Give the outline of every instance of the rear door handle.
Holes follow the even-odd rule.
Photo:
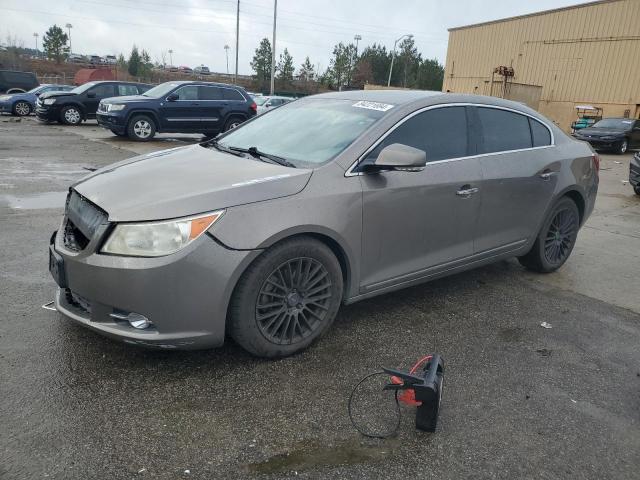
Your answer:
[[[471,187],[470,185],[465,185],[460,188],[455,194],[464,198],[468,198],[479,191],[479,188],[475,187]]]

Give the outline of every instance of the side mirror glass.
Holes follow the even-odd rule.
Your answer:
[[[175,93],[171,93],[167,98],[167,101],[173,102],[179,99],[179,95]]]
[[[374,163],[375,169],[379,170],[386,169],[408,171],[420,171],[426,166],[427,158],[425,151],[407,145],[395,143],[383,148]]]

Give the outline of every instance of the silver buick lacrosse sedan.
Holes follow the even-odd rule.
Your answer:
[[[588,144],[572,139],[544,117],[524,105],[496,98],[420,91],[353,91],[317,95],[292,102],[204,143],[140,156],[98,170],[70,187],[63,223],[51,239],[49,268],[58,286],[54,307],[65,316],[101,334],[133,344],[151,347],[189,349],[221,346],[227,334],[252,354],[267,357],[287,356],[307,347],[330,327],[342,302],[346,304],[514,256],[527,268],[541,273],[557,270],[570,257],[579,230],[593,210],[598,184],[599,159]]]

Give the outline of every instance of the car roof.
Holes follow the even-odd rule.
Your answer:
[[[213,82],[198,80],[180,80],[176,81],[168,81],[163,83],[169,83],[178,85],[207,85],[239,89],[244,90],[243,87],[237,85],[221,83],[217,82]]]
[[[381,89],[379,90],[354,90],[339,92],[323,93],[313,96],[317,98],[330,98],[360,101],[367,101],[400,105],[411,103],[415,101],[439,95],[445,95],[441,92],[418,90],[409,90]]]

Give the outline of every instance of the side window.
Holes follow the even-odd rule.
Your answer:
[[[478,107],[477,110],[482,129],[482,136],[483,144],[481,153],[489,153],[527,148],[532,148],[531,132],[529,126],[528,117],[517,113],[499,109]]]
[[[234,89],[223,88],[222,90],[223,94],[223,98],[226,100],[241,101],[245,101],[245,99],[242,94],[238,91]]]
[[[465,107],[456,106],[432,109],[419,114],[407,120],[389,134],[366,158],[366,163],[374,161],[378,156],[381,150],[387,146],[396,143],[408,145],[425,151],[427,155],[427,162],[467,156],[468,155],[467,120]]]
[[[132,95],[136,95],[138,94],[138,90],[136,85],[124,84],[120,84],[117,86],[118,94],[119,96]]]
[[[199,100],[222,100],[223,98],[222,93],[220,88],[211,86],[199,86]]]
[[[178,100],[198,100],[199,98],[198,91],[199,87],[194,85],[189,85],[180,88],[174,92],[178,95]]]
[[[97,98],[103,98],[110,97],[115,95],[115,90],[113,84],[100,84],[90,89],[87,93],[94,93]]]
[[[551,144],[551,135],[547,127],[546,127],[541,123],[529,117],[529,120],[533,142],[533,147],[547,146]]]

